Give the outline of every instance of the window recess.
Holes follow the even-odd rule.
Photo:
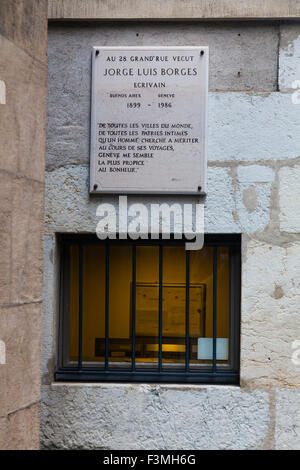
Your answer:
[[[125,240],[99,241],[96,236],[77,235],[67,236],[59,235],[61,254],[61,274],[60,319],[58,366],[55,375],[57,381],[94,381],[239,384],[240,290],[240,235],[206,235],[203,250],[186,252],[183,240],[149,240],[137,241]]]

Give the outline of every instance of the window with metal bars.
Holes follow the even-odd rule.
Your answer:
[[[240,258],[241,241],[239,235],[206,235],[204,247],[198,251],[186,251],[184,240],[119,240],[99,241],[96,236],[76,235],[60,235],[59,239],[61,266],[61,283],[58,362],[55,376],[56,380],[91,381],[163,382],[168,383],[215,383],[238,384],[239,378],[240,294],[241,263]]]

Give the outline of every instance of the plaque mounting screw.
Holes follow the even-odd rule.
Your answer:
[[[201,56],[204,55],[204,50],[201,50],[200,54]]]
[[[96,190],[97,190],[98,185],[96,184],[94,184],[93,189]]]
[[[95,55],[98,56],[99,54],[99,50],[96,50],[96,51]]]

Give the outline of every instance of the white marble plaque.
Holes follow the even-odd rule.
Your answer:
[[[208,47],[94,47],[92,55],[92,75],[90,189],[91,193],[194,194],[203,194],[206,190],[206,157],[208,74]]]

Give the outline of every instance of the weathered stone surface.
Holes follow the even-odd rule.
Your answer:
[[[12,215],[12,207],[13,181],[13,177],[5,172],[0,172],[0,199],[1,203],[0,210],[0,225],[2,233],[0,247],[0,257],[1,261],[0,266],[0,303],[5,304],[9,303],[10,297],[10,283],[11,265],[10,261],[11,247],[11,239],[10,235]]]
[[[50,70],[58,75],[55,81],[50,80],[51,89],[55,86],[65,90],[66,95],[76,89],[76,94],[81,94],[89,83],[91,66],[91,46],[147,46],[179,46],[197,45],[210,46],[210,90],[249,90],[272,91],[276,90],[277,73],[276,69],[278,40],[278,26],[266,23],[171,23],[151,24],[147,23],[127,24],[122,22],[117,24],[79,24],[50,25],[48,49]],[[224,53],[224,43],[227,50],[231,53]],[[62,79],[62,83],[58,83],[58,76]],[[79,83],[79,78],[83,79],[83,83]]]
[[[99,204],[104,202],[113,204],[116,208],[116,212],[118,215],[118,196],[96,196],[89,197],[88,189],[89,167],[82,165],[72,166],[62,167],[52,171],[47,172],[46,185],[45,214],[46,212],[46,233],[49,234],[53,232],[78,232],[80,231],[95,232],[99,219],[96,215],[96,210]],[[183,204],[182,198],[178,196],[174,197],[155,198],[139,196],[128,197],[128,207],[133,203],[141,202],[147,206],[150,213],[150,203],[160,203],[164,202],[172,204],[177,202]],[[194,197],[189,197],[184,200],[185,203],[199,200]]]
[[[239,183],[235,190],[230,168],[216,167],[208,167],[208,193],[205,202],[205,232],[210,233],[238,233],[246,231],[250,233],[264,230],[270,221],[270,193],[271,183]],[[114,197],[88,197],[88,168],[84,166],[71,166],[47,173],[46,206],[46,229],[48,234],[54,231],[83,231],[94,232],[97,224],[96,209],[101,202],[109,202],[115,205],[118,213],[118,199]],[[151,200],[151,198],[132,197],[127,200],[129,205],[136,202],[144,202],[150,211],[150,202],[178,202],[182,204],[180,198],[175,199],[157,198]],[[253,189],[257,198],[255,207],[249,207],[249,196],[244,196],[249,188]],[[265,171],[269,178],[274,177],[274,171],[270,168]],[[193,201],[191,198],[185,202]],[[260,179],[266,179],[265,175]],[[248,170],[252,171],[249,165]]]
[[[39,432],[40,410],[40,405],[39,403],[20,410],[0,419],[0,450],[38,450],[40,446]]]
[[[48,164],[46,196],[45,287],[43,372],[44,376],[44,402],[42,416],[42,444],[48,448],[136,448],[177,449],[179,444],[186,449],[217,449],[296,448],[298,439],[297,414],[298,398],[293,394],[295,386],[299,386],[299,366],[293,359],[295,341],[300,341],[299,318],[299,292],[300,282],[298,272],[299,244],[296,240],[296,207],[299,196],[295,188],[299,175],[291,160],[300,156],[299,106],[294,105],[290,93],[273,93],[276,86],[273,73],[277,68],[277,55],[272,53],[274,45],[278,46],[277,27],[252,24],[168,24],[133,24],[131,25],[51,25],[49,52]],[[128,385],[109,384],[51,385],[56,348],[57,318],[58,258],[56,254],[55,232],[94,232],[97,223],[96,208],[102,202],[119,203],[116,196],[88,197],[90,93],[90,53],[92,45],[128,44],[177,45],[178,41],[183,45],[205,43],[211,48],[211,89],[227,92],[211,92],[209,96],[208,173],[208,192],[205,204],[205,231],[209,233],[243,233],[241,337],[241,387]],[[162,198],[129,197],[129,205],[134,202],[162,202]],[[163,202],[190,202],[176,198],[163,198]],[[294,200],[284,199],[286,193],[294,195]],[[267,90],[271,93],[261,93],[256,90]],[[289,406],[294,416],[289,417]]]
[[[269,396],[265,391],[243,392],[237,387],[196,387],[175,386],[102,384],[98,385],[61,385],[45,386],[43,393],[41,436],[41,445],[47,448],[126,449],[206,449],[260,449],[268,430],[269,414]]]
[[[238,182],[242,184],[265,183],[269,183],[273,182],[274,178],[274,171],[272,168],[261,165],[248,165],[244,166],[239,166],[237,173]]]
[[[98,196],[89,199],[88,190],[88,180],[89,170],[87,166],[71,166],[66,168],[60,168],[47,174],[46,183],[45,199],[46,229],[47,233],[58,232],[72,232],[82,231],[95,232],[97,222],[96,213],[97,206],[103,198]],[[112,196],[109,200],[105,198],[105,202],[112,202],[118,199]]]
[[[207,187],[207,194],[205,202],[205,233],[240,233],[240,226],[234,215],[235,199],[235,193],[230,167],[213,167],[208,167],[207,178],[208,178]]]
[[[279,87],[280,91],[290,91],[296,88],[300,89],[300,22],[294,23],[282,24],[280,27],[280,38],[279,61]],[[294,83],[297,79],[299,83]]]
[[[41,61],[46,62],[47,46],[47,0],[1,0],[0,5],[0,32],[13,41],[19,47],[26,50],[30,54]]]
[[[264,2],[257,0],[237,0],[191,0],[183,3],[182,0],[153,0],[150,2],[146,0],[112,0],[108,3],[104,0],[85,0],[84,4],[81,0],[49,0],[49,19],[69,19],[112,20],[128,18],[129,19],[139,19],[143,18],[155,20],[160,19],[213,19],[255,19],[259,18],[278,19],[286,18],[290,19],[300,17],[299,4],[297,0],[264,0]]]
[[[43,245],[42,241],[43,233],[43,229],[44,207],[43,203],[44,197],[44,187],[42,183],[30,181],[23,178],[17,178],[14,182],[12,200],[12,208],[11,243],[12,247],[11,260],[11,279],[10,283],[11,299],[13,303],[37,301],[41,300],[42,290],[42,277]]]
[[[56,343],[57,319],[58,315],[55,315],[57,304],[56,299],[56,295],[58,287],[58,281],[59,277],[58,266],[56,255],[55,236],[45,236],[44,241],[44,267],[43,274],[44,280],[43,297],[44,301],[43,308],[43,337],[42,360],[43,383],[52,383],[53,377],[54,357],[56,353]]]
[[[228,93],[214,93],[209,95],[209,121],[208,144],[208,161],[222,161],[233,160],[237,161],[274,160],[282,160],[288,158],[297,158],[300,154],[300,143],[299,108],[292,103],[290,95],[277,93],[263,94],[254,95],[250,94]]]
[[[263,231],[270,221],[271,188],[274,171],[270,168],[262,166],[263,175],[256,174],[258,169],[251,166],[238,167],[238,172],[250,173],[247,177],[241,176],[242,182],[232,174],[233,168],[209,166],[208,171],[207,196],[205,200],[205,232],[210,233],[240,233],[246,231],[250,233]],[[88,185],[89,171],[87,166],[78,165],[58,168],[59,169],[47,172],[46,185],[46,230],[49,235],[52,231],[65,232],[80,231],[95,232],[98,219],[96,215],[97,206],[101,203],[108,202],[114,205],[118,214],[118,198],[113,196],[88,196]],[[191,197],[183,200],[179,197],[134,197],[128,198],[128,205],[138,202],[143,202],[148,208],[150,213],[150,203],[158,203],[167,202],[171,204],[175,202],[182,204],[198,200]],[[256,200],[255,206],[251,207],[251,196],[247,192],[249,188],[253,189]]]
[[[250,165],[248,166],[239,166],[237,171],[238,191],[237,189],[236,215],[239,221],[240,228],[240,232],[245,233],[258,232],[264,230],[270,221],[271,189],[271,185],[274,180],[275,173],[272,168],[259,165]]]
[[[280,208],[280,230],[283,231],[293,233],[300,233],[300,187],[299,183],[300,177],[300,165],[296,165],[292,167],[282,167],[279,172],[279,186]]]
[[[44,189],[43,184],[22,178],[15,178],[7,172],[0,172],[0,181],[1,203],[0,218],[3,235],[1,245],[1,259],[0,278],[1,304],[27,302],[41,300],[42,284],[42,260],[43,252],[42,247],[43,221],[44,213],[43,209]]]
[[[2,0],[0,4],[0,85],[0,190],[1,207],[0,212],[1,239],[0,250],[1,265],[0,272],[0,342],[5,345],[6,363],[1,356],[0,373],[0,449],[36,449],[39,445],[40,360],[41,342],[41,302],[43,213],[45,157],[45,133],[47,66],[46,62],[47,28],[47,0]]]
[[[0,35],[0,47],[1,51],[0,62],[0,79],[6,83],[6,105],[1,105],[0,122],[0,129],[1,145],[0,150],[1,168],[24,176],[42,181],[44,180],[45,155],[45,129],[46,87],[47,73],[46,66],[36,61],[12,43]]]
[[[277,33],[275,27],[271,25],[260,26],[253,24],[206,24],[196,25],[192,23],[184,25],[169,24],[155,26],[146,24],[137,26],[120,24],[115,26],[102,24],[96,25],[77,25],[51,26],[49,32],[49,81],[48,104],[48,166],[53,167],[66,164],[88,163],[89,157],[90,84],[91,80],[91,48],[95,45],[123,44],[128,45],[179,45],[189,45],[202,44],[210,46],[210,90],[264,90],[271,91],[276,89],[276,76]],[[257,110],[253,110],[252,98],[246,95],[243,99],[232,94],[230,102],[219,103],[223,97],[218,95],[210,100],[210,133],[217,140],[209,152],[209,159],[214,160],[223,160],[236,158],[247,159],[249,140],[246,134],[251,133],[252,146],[255,145],[257,129],[262,137],[261,118],[257,126],[255,123],[265,105],[260,101]],[[253,121],[255,129],[245,129],[245,113],[254,112]],[[257,146],[252,153],[252,159],[263,158]],[[228,125],[233,117],[235,122],[228,134]],[[231,50],[231,54],[224,54],[224,41],[227,49]],[[268,158],[272,158],[272,152],[269,141]],[[271,116],[263,116],[265,126]],[[285,132],[285,123],[283,118],[282,131]],[[230,142],[234,142],[235,148],[231,148]],[[237,146],[240,150],[237,155],[235,150]],[[227,134],[224,142],[225,130]],[[264,48],[260,47],[263,41]]]
[[[6,364],[0,366],[0,380],[2,392],[0,395],[0,416],[6,415],[30,404],[38,401],[40,397],[40,365],[41,343],[41,304],[29,304],[12,307],[1,307],[0,312],[0,330],[1,340],[5,342],[6,348]]]
[[[275,440],[275,448],[278,450],[300,450],[300,390],[299,389],[282,389],[276,391],[276,417]]]
[[[282,247],[268,245],[254,240],[248,242],[245,252],[242,275],[241,352],[241,382],[250,386],[293,386],[300,385],[299,368],[292,360],[292,343],[300,338],[299,309],[300,302],[299,293],[300,281],[298,263],[299,243],[295,242]]]
[[[281,160],[288,158],[297,158],[300,154],[300,132],[298,107],[292,103],[290,95],[277,93],[254,95],[242,93],[209,93],[208,147],[208,162],[238,161]],[[53,90],[49,98],[48,119],[47,167],[50,169],[69,164],[89,163],[89,117],[90,113],[89,94],[71,99],[71,95],[61,94]]]

